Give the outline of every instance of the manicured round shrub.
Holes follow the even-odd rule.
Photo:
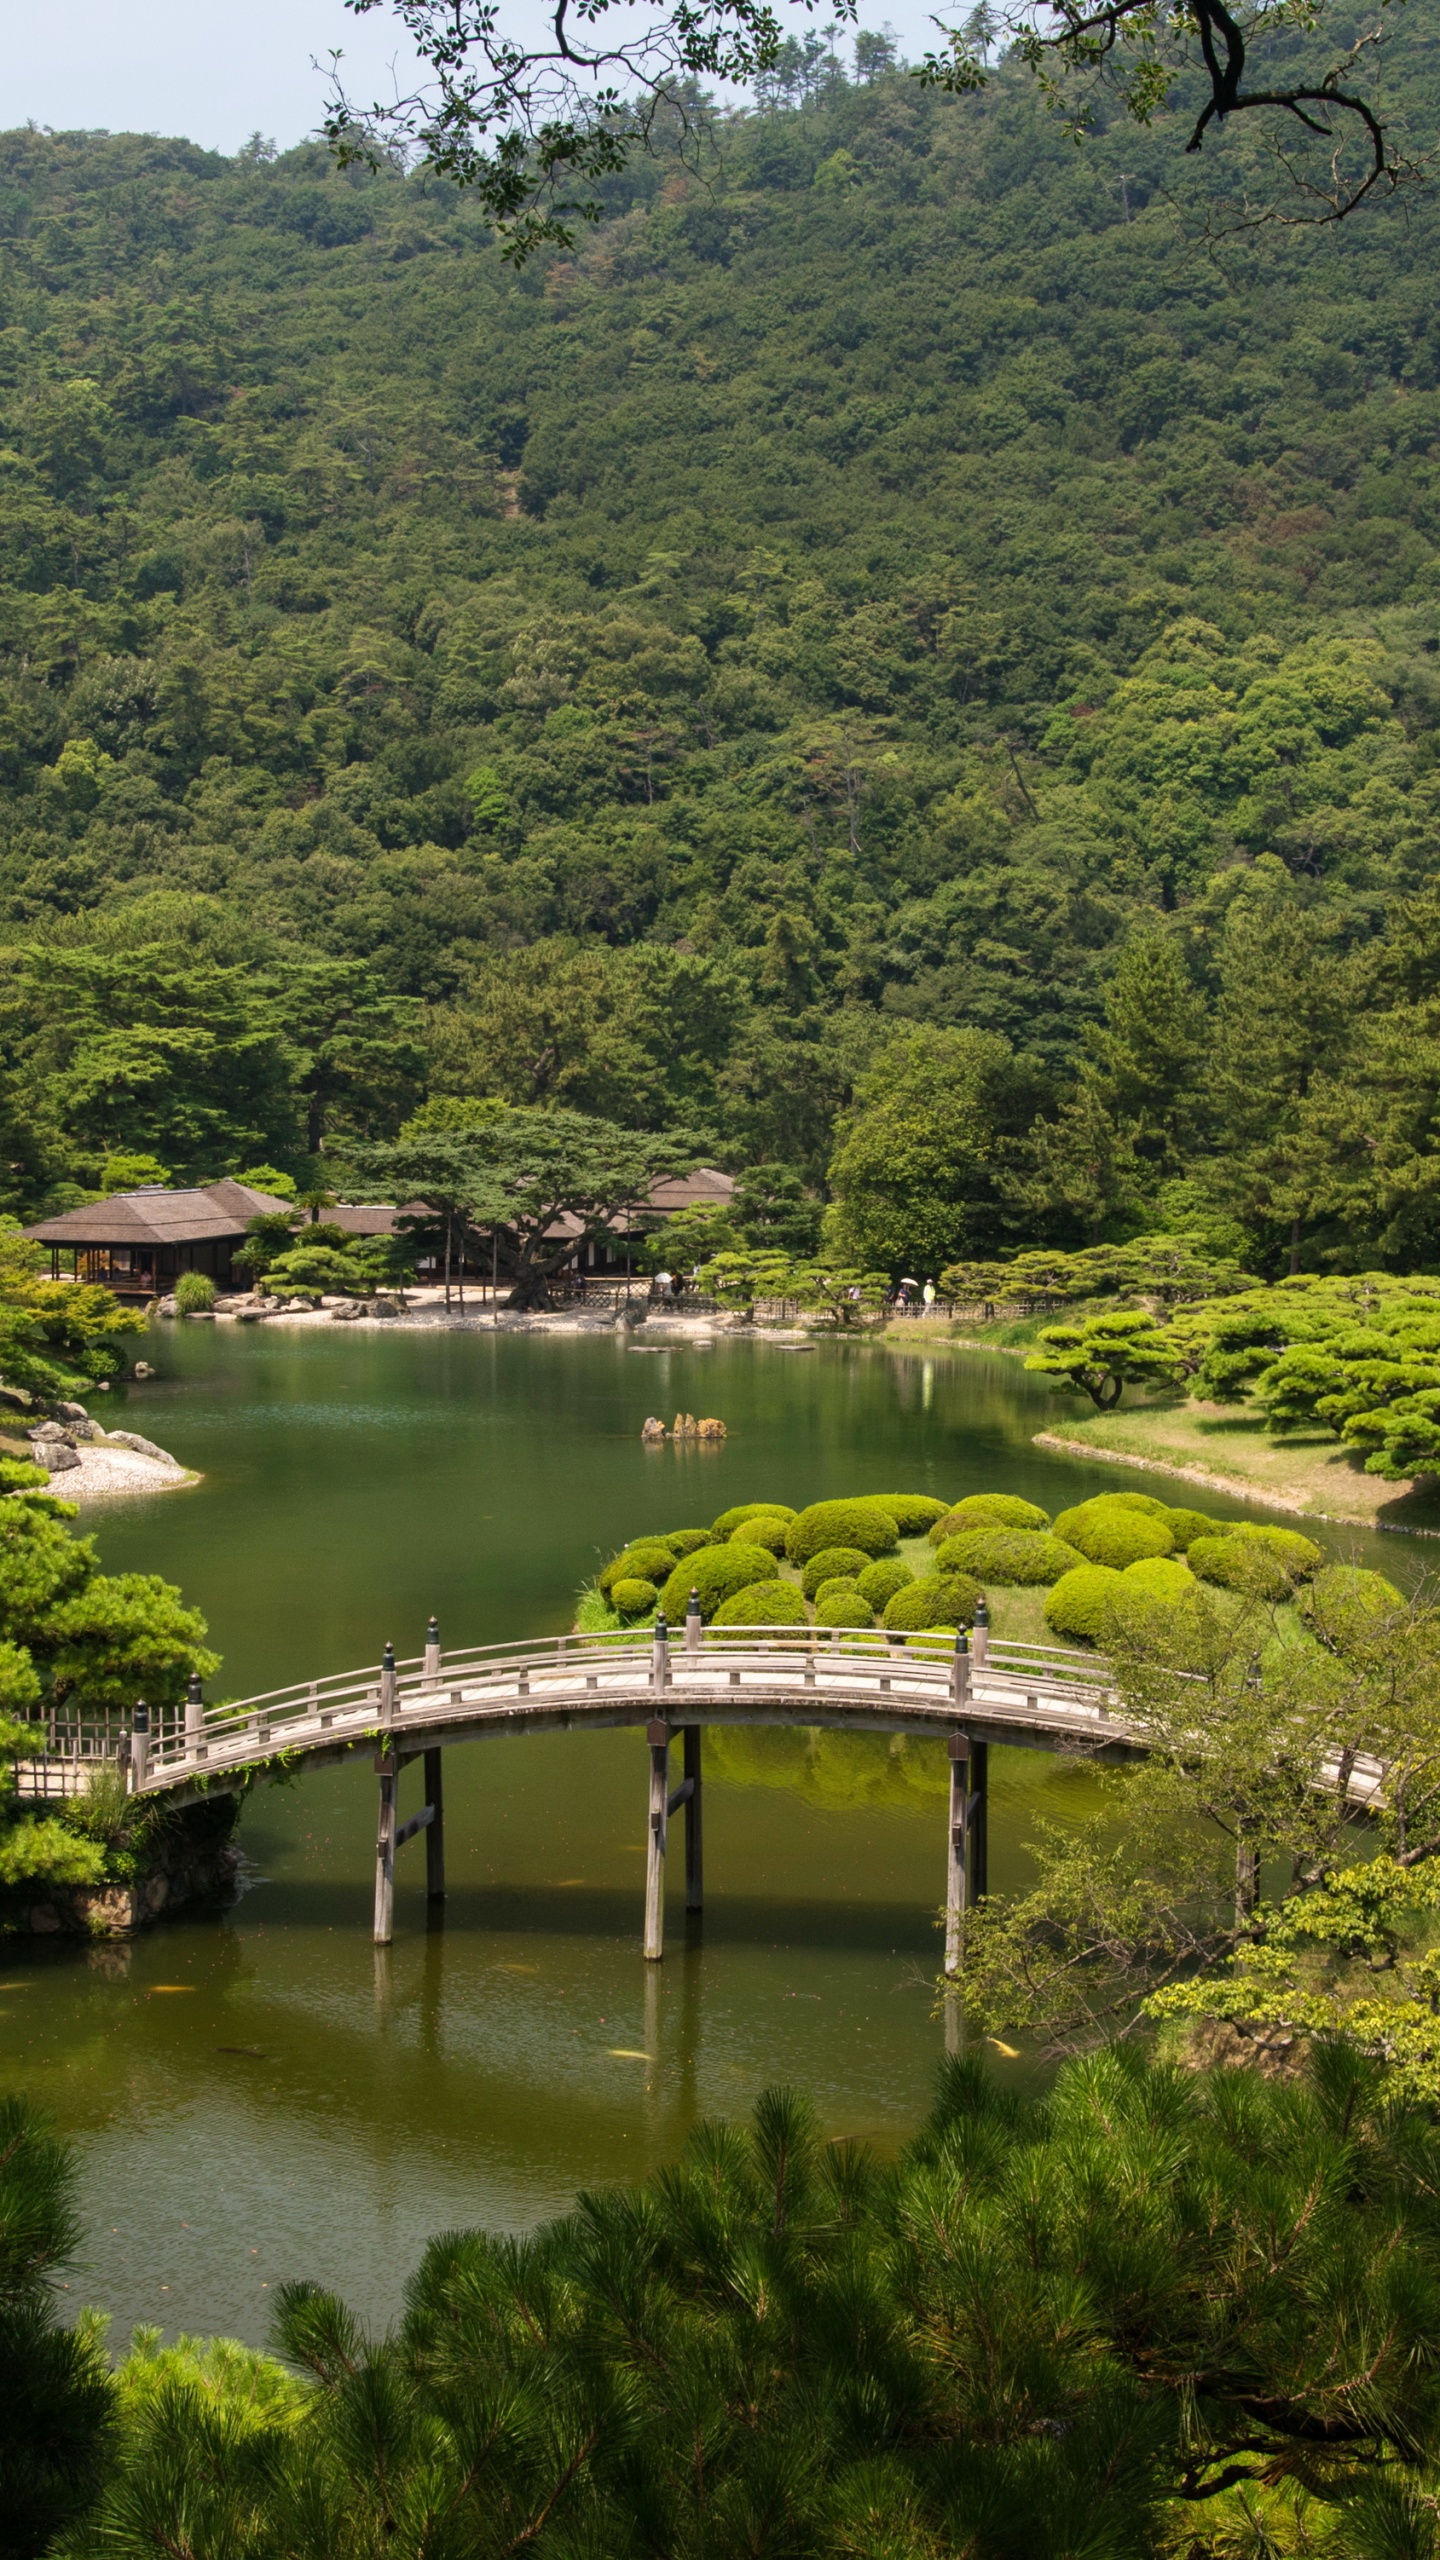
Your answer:
[[[903,1538],[917,1537],[926,1533],[933,1523],[946,1516],[949,1506],[936,1498],[919,1495],[886,1495],[873,1497],[895,1518],[899,1535]]]
[[[598,1577],[601,1590],[608,1596],[612,1594],[614,1584],[622,1578],[643,1579],[662,1585],[675,1567],[676,1558],[668,1544],[657,1537],[638,1541],[622,1551],[606,1565]]]
[[[764,1548],[729,1543],[700,1551],[675,1565],[661,1592],[661,1606],[670,1623],[679,1624],[687,1615],[691,1586],[698,1590],[701,1616],[709,1622],[723,1602],[750,1585],[775,1580],[775,1560]]]
[[[1068,1640],[1087,1642],[1102,1638],[1109,1628],[1115,1601],[1121,1592],[1124,1578],[1121,1572],[1106,1566],[1090,1564],[1075,1568],[1060,1579],[1050,1591],[1043,1606],[1046,1621],[1056,1634]]]
[[[1187,1560],[1194,1573],[1211,1585],[1269,1600],[1282,1600],[1290,1595],[1294,1584],[1283,1560],[1270,1552],[1262,1541],[1230,1535],[1194,1539],[1187,1551]]]
[[[873,1609],[880,1613],[894,1594],[914,1581],[915,1577],[909,1565],[898,1557],[882,1559],[870,1564],[856,1576],[856,1588]]]
[[[654,1608],[658,1597],[655,1583],[636,1577],[625,1576],[618,1579],[611,1587],[610,1597],[613,1607],[623,1617],[639,1617]]]
[[[874,1613],[855,1585],[836,1584],[827,1586],[816,1598],[814,1617],[816,1626],[846,1628],[871,1628],[874,1623]]]
[[[836,1545],[823,1548],[805,1563],[802,1575],[802,1588],[806,1598],[812,1598],[827,1580],[839,1577],[854,1581],[870,1562],[869,1553],[857,1547]]]
[[[980,1585],[965,1573],[935,1573],[922,1576],[893,1595],[883,1612],[883,1625],[890,1632],[921,1632],[939,1628],[970,1627],[984,1595]]]
[[[1124,1501],[1102,1496],[1058,1515],[1053,1533],[1075,1549],[1090,1562],[1119,1570],[1145,1557],[1173,1553],[1174,1541],[1166,1523]]]
[[[787,1518],[777,1515],[760,1515],[747,1521],[731,1533],[731,1543],[750,1543],[763,1546],[776,1557],[784,1555],[790,1523]]]
[[[661,1542],[669,1548],[673,1556],[679,1559],[715,1543],[713,1531],[693,1528],[664,1533]]]
[[[898,1536],[894,1515],[877,1502],[860,1498],[823,1501],[807,1507],[792,1521],[786,1550],[792,1564],[803,1566],[823,1549],[840,1546],[862,1549],[868,1559],[894,1550]]]
[[[1003,1528],[980,1526],[945,1540],[936,1552],[936,1565],[941,1570],[957,1570],[974,1575],[986,1584],[1031,1585],[1053,1584],[1061,1575],[1083,1561],[1079,1552],[1047,1532],[1007,1530]]]
[[[1124,1569],[1120,1578],[1127,1594],[1138,1592],[1147,1597],[1168,1602],[1179,1602],[1197,1589],[1196,1577],[1185,1562],[1176,1557],[1154,1557],[1140,1560]]]
[[[1170,1517],[1170,1507],[1156,1497],[1126,1488],[1118,1488],[1093,1498],[1130,1508],[1160,1519],[1168,1525]]]
[[[929,1532],[930,1541],[937,1546],[947,1538],[984,1525],[1024,1531],[1043,1531],[1050,1526],[1048,1513],[1019,1497],[998,1493],[982,1493],[964,1498],[934,1523]]]
[[[1240,1522],[1231,1525],[1229,1534],[1233,1537],[1260,1542],[1285,1565],[1292,1581],[1309,1580],[1324,1561],[1322,1548],[1300,1533],[1273,1526]]]
[[[1219,1534],[1226,1526],[1213,1517],[1192,1509],[1172,1506],[1168,1508],[1165,1515],[1177,1552],[1185,1552],[1195,1538]]]
[[[810,1596],[817,1607],[822,1597],[840,1590],[853,1591],[858,1590],[858,1581],[856,1575],[851,1572],[830,1577],[819,1584]]]
[[[803,1601],[793,1585],[776,1578],[750,1585],[729,1597],[716,1610],[713,1623],[718,1627],[763,1626],[777,1625],[805,1627],[809,1623]]]
[[[717,1538],[728,1539],[736,1528],[751,1518],[779,1516],[791,1520],[796,1516],[793,1508],[777,1501],[737,1505],[724,1512],[712,1523],[712,1532]]]
[[[1318,1572],[1300,1604],[1320,1634],[1343,1640],[1346,1623],[1362,1625],[1368,1620],[1384,1618],[1390,1611],[1404,1606],[1403,1595],[1387,1578],[1375,1571],[1342,1565],[1329,1565]]]

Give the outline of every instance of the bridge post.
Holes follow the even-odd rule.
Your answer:
[[[433,1612],[428,1621],[423,1652],[423,1670],[426,1677],[438,1676],[441,1669],[441,1650],[438,1618]]]
[[[954,1979],[962,1971],[965,1912],[983,1897],[988,1888],[988,1745],[959,1730],[949,1739],[950,1777],[948,1846],[945,1909],[945,1976]]]
[[[150,1741],[149,1709],[144,1701],[137,1701],[133,1713],[130,1743],[131,1792],[140,1792],[147,1778]]]
[[[431,1903],[446,1899],[444,1848],[443,1770],[441,1747],[425,1750],[423,1757],[426,1800],[433,1817],[426,1831],[427,1898]]]
[[[688,1655],[698,1655],[702,1649],[703,1631],[703,1619],[700,1604],[698,1588],[691,1586],[685,1621],[685,1650]]]
[[[387,1640],[382,1655],[379,1707],[381,1725],[388,1726],[394,1723],[397,1700],[397,1675],[393,1642]]]
[[[206,1758],[203,1692],[199,1673],[192,1672],[189,1679],[186,1698],[184,1735],[187,1755],[196,1760]]]
[[[703,1907],[702,1757],[703,1727],[688,1724],[683,1730],[684,1776],[690,1790],[685,1802],[686,1911],[700,1911]]]
[[[983,1597],[977,1605],[974,1622],[972,1651],[976,1669],[984,1667],[988,1661],[990,1626],[988,1604]]]
[[[398,1761],[393,1751],[376,1754],[374,1765],[379,1779],[379,1805],[377,1838],[373,1936],[376,1946],[389,1946],[393,1936],[394,1863],[398,1780]]]
[[[659,1718],[647,1724],[646,1735],[650,1750],[649,1816],[644,1939],[645,1960],[657,1962],[663,1957],[665,1872],[668,1821],[670,1725]]]
[[[669,1687],[671,1675],[667,1620],[663,1611],[659,1611],[654,1622],[654,1640],[651,1671],[651,1688],[661,1694]]]

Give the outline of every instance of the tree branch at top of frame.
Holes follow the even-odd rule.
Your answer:
[[[602,209],[593,189],[659,136],[689,138],[704,111],[695,86],[701,80],[743,85],[773,67],[782,46],[783,24],[767,0],[666,0],[652,13],[634,0],[556,0],[545,38],[529,42],[512,33],[501,0],[389,0],[423,68],[421,85],[363,108],[343,91],[339,54],[332,56],[333,90],[323,127],[342,164],[421,157],[441,175],[473,189],[503,238],[505,256],[518,263],[543,244],[569,245],[574,221],[598,222]],[[832,0],[831,19],[853,21],[858,0]],[[386,0],[344,0],[355,16],[368,15]],[[811,14],[818,0],[787,0]]]
[[[983,4],[958,31],[936,21],[946,39],[944,49],[927,55],[918,73],[924,84],[958,94],[972,94],[988,85],[990,52],[1002,32],[1078,141],[1092,125],[1097,91],[1108,86],[1132,120],[1147,127],[1176,102],[1189,108],[1198,88],[1185,150],[1194,154],[1235,115],[1268,117],[1265,138],[1305,211],[1245,203],[1243,222],[1343,220],[1375,192],[1388,193],[1422,173],[1420,161],[1403,151],[1365,81],[1374,89],[1383,13],[1402,0],[1376,0],[1376,19],[1318,68],[1308,64],[1294,78],[1250,80],[1256,57],[1283,70],[1294,38],[1317,35],[1334,12],[1334,0],[1257,0],[1249,7],[1226,6],[1224,0],[1183,0],[1171,7],[1151,0],[1048,0],[1039,11],[997,20]],[[1284,144],[1287,130],[1297,143],[1320,144],[1318,169]]]

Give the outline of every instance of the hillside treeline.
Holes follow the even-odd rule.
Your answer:
[[[507,266],[467,197],[423,172],[337,173],[320,147],[219,158],[179,141],[18,131],[0,140],[0,988],[10,1206],[70,1197],[136,1156],[186,1176],[262,1161],[299,1173],[347,1136],[386,1137],[427,1094],[562,1104],[643,1127],[698,1122],[732,1161],[789,1164],[813,1183],[900,1084],[966,1130],[976,1196],[953,1253],[1178,1224],[1242,1234],[1249,1257],[1429,1259],[1440,913],[1430,900],[1440,796],[1440,327],[1433,296],[1437,214],[1419,195],[1332,231],[1269,227],[1202,244],[1174,213],[1175,139],[1163,122],[1070,144],[1018,76],[966,100],[925,93],[877,48],[855,82],[834,67],[611,181],[606,221],[563,254]],[[1391,75],[1422,96],[1429,76],[1417,35]]]

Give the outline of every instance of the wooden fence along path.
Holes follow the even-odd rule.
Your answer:
[[[375,1943],[391,1941],[395,1854],[424,1832],[429,1897],[444,1896],[443,1748],[492,1733],[644,1725],[650,1754],[644,1955],[661,1958],[669,1817],[684,1808],[687,1909],[702,1907],[702,1734],[707,1725],[809,1726],[945,1737],[950,1761],[945,1894],[947,1973],[959,1971],[965,1908],[986,1891],[989,1745],[996,1742],[1117,1761],[1143,1755],[1144,1735],[1117,1711],[1105,1663],[1094,1654],[961,1636],[890,1638],[879,1632],[792,1627],[715,1630],[692,1615],[675,1641],[663,1622],[634,1635],[566,1636],[443,1654],[433,1618],[422,1655],[398,1662],[388,1645],[380,1665],[220,1705],[205,1704],[197,1680],[184,1706],[154,1716],[139,1705],[125,1721],[60,1715],[52,1724],[47,1753],[16,1768],[22,1796],[61,1797],[85,1787],[97,1765],[123,1765],[132,1794],[184,1803],[210,1791],[238,1789],[267,1771],[373,1751],[379,1796],[374,1917]],[[424,1805],[403,1823],[398,1814],[399,1774],[413,1760],[423,1761]],[[1361,1805],[1380,1785],[1378,1766],[1356,1768],[1349,1791]],[[683,1775],[671,1785],[671,1744],[682,1738]]]

